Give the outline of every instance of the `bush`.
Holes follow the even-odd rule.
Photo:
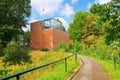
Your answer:
[[[3,43],[5,43],[0,40],[0,56],[4,56],[4,51],[3,53],[4,50]]]
[[[60,50],[67,51],[68,50],[67,45],[63,42],[61,42],[61,43],[57,45],[56,50],[56,51]]]
[[[0,44],[0,56],[3,56],[3,51],[2,48],[3,50],[1,43]]]
[[[17,64],[21,64],[23,62],[29,62],[30,61],[30,57],[29,53],[28,55],[29,51],[28,49],[24,49],[19,46],[13,39],[7,46],[4,52],[5,54],[4,59],[3,57],[3,61],[5,64],[5,66],[7,62],[8,65]]]
[[[75,53],[80,52],[81,48],[80,42],[76,41],[73,41],[75,42],[71,44],[69,48],[70,48],[70,52]]]
[[[41,51],[48,51],[48,48],[42,48]]]

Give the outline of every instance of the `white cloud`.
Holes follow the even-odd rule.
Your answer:
[[[22,30],[25,31],[30,31],[30,25],[29,24],[25,26],[27,27],[22,27]]]
[[[38,21],[39,20],[37,20],[33,18],[32,18],[28,21],[28,25],[27,23],[26,27],[22,27],[23,30],[26,31],[30,31],[30,27],[31,23]]]
[[[69,17],[74,14],[73,7],[66,3],[63,10],[61,11],[61,15],[68,17]]]
[[[91,8],[92,5],[93,4],[89,2],[87,6],[88,10]]]
[[[95,3],[104,4],[110,2],[112,0],[95,0]]]
[[[66,30],[68,30],[68,25],[69,25],[67,21],[64,19],[60,17],[55,18],[58,19],[62,22],[64,27],[65,27]]]
[[[95,0],[94,3],[104,4],[110,2],[112,0]],[[90,9],[93,3],[89,2],[87,5],[88,11]]]
[[[72,4],[76,3],[78,0],[72,0]]]
[[[34,9],[34,11],[35,11],[38,13],[42,16],[42,15],[54,15],[55,12],[58,12],[60,8],[62,5],[61,4],[62,4],[63,0],[31,0],[32,9]],[[43,11],[43,8],[44,8],[44,11]],[[44,6],[44,7],[43,6]]]

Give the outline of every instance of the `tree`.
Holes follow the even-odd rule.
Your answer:
[[[82,42],[83,42],[89,46],[94,43],[96,39],[96,36],[99,36],[99,28],[96,27],[97,18],[99,18],[97,16],[92,14],[88,12],[77,12],[75,15],[74,19],[72,23],[70,23],[68,31],[69,31],[70,36],[71,40],[72,38],[74,42],[75,40],[80,41],[82,40]],[[92,35],[92,40],[91,38]],[[93,37],[94,35],[95,37]]]
[[[99,24],[99,27],[103,26],[104,28],[104,32],[105,40],[106,44],[110,45],[111,44],[115,41],[120,41],[120,23],[119,25],[120,21],[120,11],[118,9],[120,6],[114,6],[115,4],[119,4],[120,2],[119,0],[112,0],[112,1],[106,4],[101,4],[103,5],[97,4],[95,4],[91,7],[90,12],[93,14],[95,14],[99,16],[99,20],[97,21],[100,22],[96,24]]]
[[[120,25],[119,24],[115,25],[113,25],[111,21],[107,23],[106,22],[104,26],[105,26],[104,32],[105,42],[109,45],[113,43],[115,41],[119,42],[120,40]],[[120,45],[119,44],[119,46],[120,46]]]
[[[30,44],[30,31],[26,31],[25,33],[24,31],[24,42],[25,46],[29,46]]]
[[[15,28],[21,28],[22,26],[26,26],[26,24],[30,15],[31,12],[30,11],[31,8],[30,4],[30,0],[24,0],[26,1],[20,0],[15,1],[17,0],[1,0],[0,5],[0,19],[1,17],[0,22],[0,26],[3,25],[14,25]]]
[[[85,16],[88,14],[83,12],[79,11],[81,12],[78,12],[75,14],[73,22],[70,23],[68,30],[69,34],[71,39],[74,40],[80,41],[81,39],[82,33],[82,29],[85,23]]]
[[[96,24],[98,17],[97,16],[89,13],[86,17],[85,20],[85,24],[82,31],[82,42],[83,42],[88,45],[89,48],[91,44],[95,44],[95,42],[100,35],[100,30],[97,26],[96,28]]]
[[[108,20],[110,17],[110,13],[109,15],[111,8],[106,4],[93,4],[89,11],[91,12],[89,13],[95,14],[100,17],[99,20],[99,22],[104,22]],[[102,24],[103,23],[101,23],[101,24]]]
[[[26,1],[20,0],[15,1],[17,0],[1,0],[0,3],[0,36],[1,42],[7,42],[3,45],[4,46],[6,47],[6,43],[8,43],[10,41],[11,41],[12,38],[15,38],[17,40],[18,35],[23,33],[22,27],[25,27],[29,18],[31,11],[30,12],[31,7],[30,4],[30,0],[24,0]]]

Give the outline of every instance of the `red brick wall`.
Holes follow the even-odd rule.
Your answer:
[[[31,23],[31,27],[30,40],[30,47],[35,50],[40,50],[42,47],[42,39],[43,31],[42,26],[42,22],[38,21],[40,22],[37,22]]]
[[[51,51],[55,50],[56,47],[59,43],[64,42],[68,45],[69,43],[69,37],[68,33],[54,28],[49,28],[51,29],[47,29],[43,30],[43,47],[46,48],[47,48]]]
[[[49,28],[51,29],[47,29],[43,30],[43,47],[46,48],[48,48],[51,52],[53,49],[53,28]]]
[[[53,45],[54,43],[54,48],[52,49],[55,49],[58,44],[62,42],[65,42],[68,46],[69,42],[69,34],[68,33],[54,28],[54,33],[53,31],[54,35],[53,33],[54,38],[53,36],[54,40]]]

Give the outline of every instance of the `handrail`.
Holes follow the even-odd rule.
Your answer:
[[[45,67],[49,65],[54,64],[61,61],[65,60],[65,70],[67,73],[67,58],[68,58],[75,55],[75,62],[77,59],[77,54],[73,54],[71,55],[66,57],[55,61],[44,64],[30,69],[20,72],[17,73],[6,77],[0,79],[1,80],[6,80],[11,78],[16,77],[16,80],[20,80],[20,75],[27,73],[40,68]]]

